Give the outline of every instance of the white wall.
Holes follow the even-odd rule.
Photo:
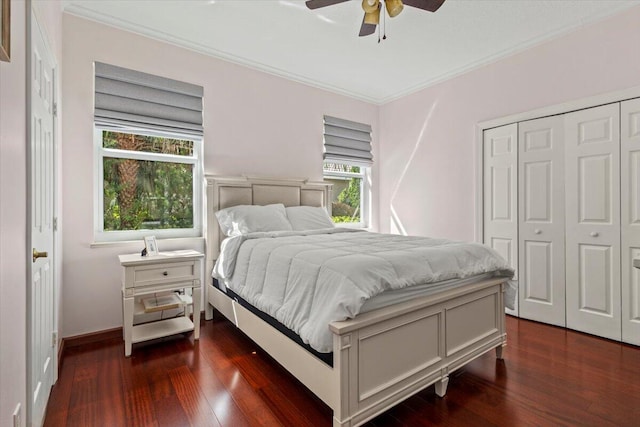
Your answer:
[[[590,96],[640,85],[640,7],[635,7],[620,14],[539,46],[382,106],[380,112],[381,137],[379,163],[380,173],[379,214],[381,231],[405,231],[409,234],[474,240],[475,180],[475,125],[482,121]]]
[[[63,85],[64,112],[63,127],[63,230],[64,263],[63,268],[63,335],[70,336],[121,326],[120,268],[116,254],[141,250],[141,243],[114,246],[90,247],[93,240],[93,144],[93,61],[99,61],[201,85],[204,89],[204,126],[205,130],[204,165],[206,173],[233,175],[241,174],[322,179],[322,116],[326,114],[371,124],[373,128],[373,152],[377,156],[378,107],[207,56],[70,15],[64,14]],[[183,247],[203,249],[202,240],[188,240],[180,242],[159,241],[161,250]],[[377,182],[377,169],[372,174]],[[373,224],[378,224],[374,215]]]

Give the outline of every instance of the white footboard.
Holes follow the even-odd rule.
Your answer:
[[[477,357],[495,348],[500,358],[502,348],[506,343],[504,305],[503,299],[504,279],[492,279],[363,314],[351,320],[331,323],[330,328],[334,335],[334,367],[327,366],[279,332],[208,284],[208,302],[214,306],[334,410],[333,426],[357,426],[383,412],[403,400],[432,384],[436,384],[436,392],[440,397],[445,394],[450,373]]]
[[[457,290],[398,306],[389,307],[359,316],[349,321],[332,323],[331,329],[334,333],[334,369],[340,374],[340,406],[334,408],[334,426],[347,426],[358,425],[370,419],[431,384],[436,384],[436,392],[440,397],[445,394],[450,373],[475,358],[495,348],[502,348],[506,343],[502,284],[494,279],[493,283],[480,284],[464,291]]]

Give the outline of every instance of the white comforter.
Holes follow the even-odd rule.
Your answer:
[[[337,228],[302,232],[282,232],[256,233],[228,238],[223,242],[220,255],[213,270],[213,276],[223,281],[228,287],[257,308],[267,313],[298,334],[304,342],[320,352],[332,352],[332,339],[328,323],[355,317],[365,301],[386,290],[492,272],[500,276],[512,277],[513,271],[495,251],[481,244],[456,242],[450,240],[390,235]]]

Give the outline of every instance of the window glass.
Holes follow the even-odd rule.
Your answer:
[[[102,168],[97,181],[101,208],[96,222],[98,235],[97,240],[116,240],[140,238],[135,231],[152,230],[159,237],[198,235],[200,229],[197,205],[200,159],[198,155],[199,141],[162,136],[102,130],[97,131]]]
[[[364,191],[363,187],[364,183],[364,168],[346,164],[332,163],[324,162],[324,180],[333,184],[332,191],[332,218],[334,223],[353,224],[359,224],[364,225],[363,200]]]
[[[103,148],[119,149],[133,151],[168,154],[186,156],[193,156],[194,152],[194,142],[190,140],[185,140],[162,137],[142,135],[132,133],[128,133],[108,131],[102,131],[102,140]]]

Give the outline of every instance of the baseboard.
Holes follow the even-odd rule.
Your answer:
[[[85,345],[97,342],[109,340],[117,338],[122,338],[122,327],[118,327],[116,328],[100,331],[93,332],[76,336],[63,338],[63,347],[66,349]]]
[[[60,371],[65,354],[68,349],[104,341],[116,339],[122,340],[123,334],[123,330],[121,326],[116,328],[79,335],[70,337],[62,338],[60,344],[58,354],[58,365]],[[200,322],[201,326],[205,321],[204,316],[204,312],[201,312]]]

